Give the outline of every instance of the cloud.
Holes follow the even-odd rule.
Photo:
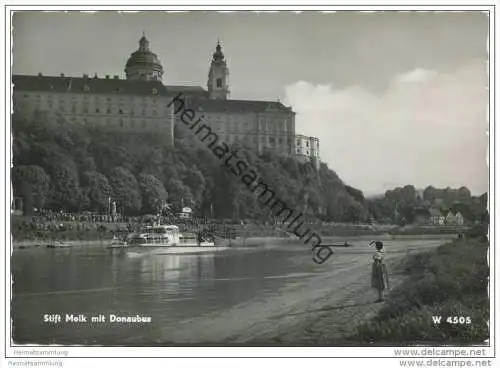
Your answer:
[[[296,113],[296,129],[298,133],[320,137],[320,158],[340,175],[345,182],[361,189],[370,195],[397,186],[411,184],[422,188],[428,185],[457,187],[465,185],[475,193],[487,191],[488,173],[486,161],[488,139],[487,106],[488,100],[486,63],[474,60],[449,73],[418,68],[403,74],[394,76],[383,93],[375,94],[360,86],[339,89],[332,85],[314,85],[303,80],[285,87],[286,102],[291,105]]]
[[[419,83],[428,81],[438,76],[438,73],[434,71],[418,68],[417,68],[412,71],[407,73],[401,74],[396,77],[396,81],[399,83]]]

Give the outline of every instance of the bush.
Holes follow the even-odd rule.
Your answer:
[[[456,240],[431,251],[410,256],[402,266],[404,272],[409,278],[401,285],[390,292],[387,303],[373,320],[359,325],[357,335],[353,338],[366,342],[448,342],[479,343],[488,338],[489,301],[487,292],[489,271],[486,258],[488,243],[478,240]],[[433,324],[432,316],[442,316],[445,321],[448,316],[471,317],[471,324],[451,324],[444,322],[438,325]]]

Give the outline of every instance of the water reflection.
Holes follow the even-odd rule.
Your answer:
[[[215,261],[215,254],[209,254],[181,255],[174,254],[168,255],[147,255],[140,258],[140,276],[143,283],[158,283],[163,290],[170,293],[174,293],[180,290],[191,290],[200,287],[207,287],[213,284]]]

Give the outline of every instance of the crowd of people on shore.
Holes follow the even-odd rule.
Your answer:
[[[22,217],[13,222],[12,229],[16,232],[25,232],[29,233],[38,232],[72,231],[81,232],[130,232],[137,231],[142,226],[148,224],[152,225],[156,223],[177,225],[183,231],[189,231],[196,232],[201,230],[224,237],[247,236],[287,236],[285,226],[278,221],[266,219],[256,220],[249,220],[219,219],[203,217],[195,217],[183,218],[172,212],[154,215],[132,216],[124,216],[113,211],[109,213],[84,212],[80,213],[72,213],[61,211],[53,211],[46,209],[34,211],[30,217]],[[326,224],[315,224],[321,226],[326,235],[335,230],[330,230],[330,226],[323,226]]]
[[[42,209],[42,210],[34,212],[32,216],[32,221],[37,223],[58,222],[71,222],[75,223],[80,222],[97,223],[101,223],[124,222],[125,218],[119,214],[102,214],[89,212],[79,213],[70,213],[62,211],[57,212],[49,210]]]

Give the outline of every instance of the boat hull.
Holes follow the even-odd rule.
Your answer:
[[[109,246],[110,249],[115,250],[120,250],[128,252],[144,253],[153,254],[193,254],[213,252],[218,252],[223,251],[228,249],[228,247],[222,246],[207,245],[193,246],[181,245],[183,246],[171,245],[166,246],[156,245],[151,245],[113,245]]]
[[[170,246],[168,247],[132,247],[128,250],[133,252],[135,251],[146,252],[150,254],[195,254],[213,252],[219,252],[228,249],[227,247],[213,246]]]

